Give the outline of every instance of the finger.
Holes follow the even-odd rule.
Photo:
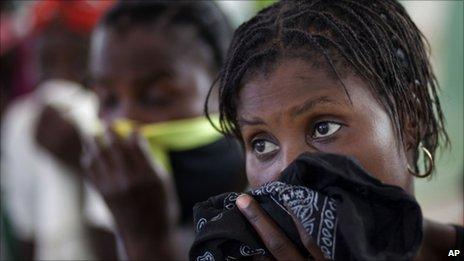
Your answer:
[[[303,258],[291,241],[283,234],[274,222],[262,209],[255,200],[253,200],[249,195],[243,194],[237,198],[236,203],[239,209],[248,220],[259,235],[265,245],[274,257],[279,260],[304,260]]]
[[[83,144],[83,153],[81,159],[81,163],[83,170],[84,177],[88,179],[91,183],[97,187],[100,187],[101,183],[100,181],[101,179],[102,173],[104,169],[100,164],[99,159],[100,149],[93,137],[84,136],[82,140]]]
[[[102,145],[98,137],[95,137],[91,139],[92,148],[95,152],[94,156],[91,163],[91,167],[95,170],[95,177],[98,183],[103,184],[110,184],[115,182],[112,176],[112,159],[110,158],[108,146]]]
[[[129,152],[132,162],[135,166],[135,169],[140,170],[134,176],[135,179],[144,179],[144,174],[149,173],[154,176],[159,177],[153,166],[151,159],[147,158],[147,156],[144,150],[141,145],[141,138],[139,133],[135,131],[130,136],[128,141],[129,145]]]
[[[124,145],[120,139],[114,131],[110,128],[108,128],[105,133],[108,143],[108,154],[110,158],[113,165],[112,169],[114,173],[111,175],[114,177],[115,181],[122,185],[126,184],[131,177],[127,177],[131,174],[132,169],[128,167],[128,161],[123,152],[124,148]]]
[[[83,177],[91,183],[92,185],[97,186],[99,185],[97,179],[96,169],[93,167],[89,166],[82,170],[83,172]]]
[[[96,146],[93,141],[90,137],[84,135],[82,138],[82,142],[83,152],[81,156],[81,167],[85,169],[90,168],[93,159],[96,157],[98,149],[97,150]]]
[[[319,261],[324,260],[326,260],[322,251],[312,239],[312,238],[306,231],[303,226],[297,219],[294,215],[292,215],[293,221],[297,228],[301,241],[305,247],[309,252],[314,259],[315,260]]]
[[[135,156],[135,158],[133,158],[137,161],[141,159],[139,158],[144,158],[145,156],[145,154],[141,146],[140,145],[141,138],[139,133],[137,131],[133,131],[130,135],[128,141],[129,146],[132,151],[131,151],[133,156]]]

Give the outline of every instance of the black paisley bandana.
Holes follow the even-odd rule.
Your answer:
[[[342,260],[411,260],[417,253],[422,237],[422,217],[420,208],[415,200],[398,187],[384,184],[369,175],[357,164],[347,157],[330,154],[303,154],[286,169],[278,181],[271,182],[249,192],[300,251],[304,255],[311,256],[300,241],[292,216],[296,218],[319,247],[327,259]],[[270,255],[258,235],[236,207],[234,203],[239,193],[230,193],[212,197],[207,201],[197,204],[194,209],[194,221],[196,225],[196,239],[190,251],[190,260],[244,260],[263,255]]]
[[[337,224],[336,201],[304,186],[290,185],[278,181],[269,183],[258,189],[252,191],[250,195],[257,196],[268,196],[283,210],[289,214],[294,216],[303,226],[306,232],[311,235],[324,254],[326,258],[333,259],[335,251],[336,230]]]

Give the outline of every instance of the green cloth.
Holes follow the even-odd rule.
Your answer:
[[[221,138],[222,134],[217,131],[205,117],[198,117],[196,118],[185,119],[149,124],[141,124],[125,119],[120,119],[116,120],[112,127],[118,135],[125,137],[129,136],[133,131],[138,131],[142,137],[146,140],[151,154],[158,163],[169,172],[173,171],[169,159],[169,151],[180,151],[194,149],[215,142]],[[218,122],[218,116],[212,116],[211,119],[216,126]]]

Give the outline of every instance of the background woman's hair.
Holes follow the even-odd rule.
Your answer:
[[[219,92],[220,130],[226,134],[231,134],[241,139],[237,118],[237,109],[238,93],[245,80],[256,72],[267,72],[281,60],[288,57],[299,57],[316,66],[324,66],[331,75],[341,81],[347,73],[353,73],[365,80],[376,98],[383,104],[394,124],[399,139],[402,143],[406,135],[413,138],[414,166],[418,170],[419,147],[420,143],[434,155],[441,137],[447,145],[450,141],[444,128],[444,119],[437,93],[438,83],[432,70],[428,55],[430,47],[401,4],[394,0],[308,0],[294,1],[279,1],[263,10],[236,30],[223,67],[219,76]]]
[[[218,69],[222,64],[233,33],[233,29],[226,17],[219,7],[212,1],[160,1],[133,0],[129,1],[120,1],[112,7],[100,21],[98,27],[110,28],[118,32],[123,33],[137,26],[149,25],[160,22],[167,26],[172,25],[179,25],[194,26],[197,30],[199,35],[199,39],[205,42],[211,49],[214,56],[213,66]]]

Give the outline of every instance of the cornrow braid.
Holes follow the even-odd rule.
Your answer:
[[[425,38],[413,22],[401,4],[394,0],[294,0],[278,2],[261,11],[251,19],[240,26],[235,32],[223,66],[218,77],[218,86],[220,121],[218,129],[227,135],[233,135],[242,140],[237,117],[238,94],[244,81],[257,70],[266,70],[280,59],[288,57],[300,57],[314,64],[323,62],[333,77],[340,80],[349,99],[349,95],[343,83],[343,77],[347,72],[355,74],[365,80],[374,95],[385,108],[393,122],[400,141],[402,142],[408,126],[412,126],[412,133],[407,133],[414,138],[414,168],[418,170],[419,147],[420,143],[434,155],[441,139],[449,146],[449,139],[444,127],[444,118],[437,93],[439,86],[430,64],[429,57],[430,48]],[[208,116],[208,109],[205,105],[205,111]]]

